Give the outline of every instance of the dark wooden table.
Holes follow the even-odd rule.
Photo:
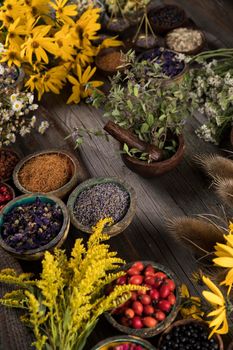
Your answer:
[[[50,127],[44,136],[35,133],[17,141],[16,147],[22,156],[40,150],[51,148],[67,149],[76,155],[80,163],[80,182],[90,177],[109,176],[118,176],[130,183],[135,189],[138,198],[136,215],[132,223],[125,232],[116,237],[110,239],[111,250],[117,250],[120,256],[127,261],[141,260],[152,260],[167,266],[175,272],[181,282],[186,283],[193,292],[199,293],[198,287],[189,280],[191,275],[198,267],[193,256],[170,236],[166,227],[166,221],[172,217],[208,213],[213,213],[221,215],[221,204],[210,187],[210,183],[204,176],[193,161],[195,153],[221,153],[220,149],[197,138],[194,131],[198,124],[198,118],[190,117],[184,131],[186,148],[185,157],[179,167],[162,177],[151,179],[145,179],[130,171],[123,163],[118,151],[118,143],[111,139],[109,143],[103,138],[85,139],[85,143],[78,151],[74,151],[74,146],[71,140],[63,139],[77,127],[83,127],[97,129],[101,129],[104,123],[101,110],[97,110],[85,104],[73,105],[65,105],[67,95],[47,95],[43,100],[43,107],[40,111],[41,115],[45,115],[50,123]],[[233,38],[231,24],[225,16],[229,16],[229,11],[233,12],[233,6],[232,1],[203,1],[199,0],[191,1],[164,1],[168,3],[177,3],[184,7],[192,17],[194,21],[210,33],[214,39],[218,34],[224,45],[229,46],[233,44]],[[112,335],[119,334],[102,318],[90,338],[85,350],[89,349],[98,341]],[[70,249],[76,237],[84,237],[81,233],[72,228],[66,247]],[[39,268],[38,263],[34,264],[22,262],[23,270],[34,270]],[[157,338],[150,340],[156,346]]]

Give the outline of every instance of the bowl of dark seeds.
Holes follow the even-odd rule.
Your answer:
[[[179,349],[186,350],[205,350],[224,350],[222,339],[220,335],[216,334],[209,338],[210,330],[207,322],[192,319],[183,320],[177,321],[167,328],[160,338],[158,350],[163,350]]]
[[[37,194],[35,195],[23,195],[16,198],[9,202],[2,210],[0,216],[0,246],[18,259],[29,260],[36,260],[42,258],[46,250],[52,250],[56,247],[60,247],[65,240],[68,234],[70,224],[70,220],[67,208],[61,200],[55,197],[41,194]]]
[[[71,219],[72,224],[80,231],[92,234],[92,227],[95,226],[98,221],[105,218],[112,218],[113,222],[112,225],[108,226],[104,229],[104,233],[114,236],[124,231],[131,222],[135,213],[136,207],[136,195],[134,190],[127,184],[123,181],[117,178],[94,178],[86,181],[79,185],[71,194],[68,200],[68,204],[67,204]]]

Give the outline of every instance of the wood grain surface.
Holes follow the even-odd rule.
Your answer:
[[[158,178],[150,179],[145,179],[130,171],[123,163],[120,157],[118,143],[112,139],[108,142],[102,137],[86,138],[83,146],[77,152],[71,139],[65,140],[66,136],[78,127],[84,127],[92,129],[101,129],[106,121],[102,117],[103,112],[85,104],[73,105],[65,105],[67,98],[66,93],[58,96],[54,95],[47,95],[43,100],[43,105],[40,109],[40,118],[47,117],[51,126],[44,136],[35,133],[17,141],[16,147],[22,156],[41,150],[55,147],[73,152],[81,163],[79,178],[80,182],[90,177],[117,176],[127,181],[135,190],[137,194],[137,210],[134,220],[124,233],[110,239],[111,249],[118,251],[121,257],[128,262],[140,259],[156,261],[167,266],[174,271],[180,281],[187,284],[193,293],[201,290],[190,281],[191,275],[198,267],[193,256],[170,236],[166,227],[166,221],[175,216],[193,215],[207,213],[222,215],[222,205],[210,187],[210,182],[204,176],[193,160],[194,156],[198,153],[225,153],[222,150],[197,138],[194,131],[198,124],[198,114],[194,117],[190,116],[184,132],[186,148],[184,160],[175,170]],[[233,13],[233,1],[209,0],[184,0],[174,1],[170,0],[163,3],[175,3],[183,7],[194,21],[202,28],[206,30],[213,46],[219,46],[218,38],[223,45],[231,46],[233,42],[233,30],[230,19]],[[118,333],[102,318],[89,340],[85,350],[89,350],[98,341]],[[69,251],[76,237],[87,237],[73,228],[65,246]],[[27,271],[39,271],[40,267],[38,263],[31,263],[22,262],[22,268]],[[156,345],[157,337],[150,341]],[[158,5],[164,1],[157,1]]]

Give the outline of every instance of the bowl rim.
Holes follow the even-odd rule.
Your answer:
[[[50,249],[56,245],[61,239],[66,230],[69,226],[70,220],[69,213],[65,205],[62,200],[52,195],[46,195],[42,193],[29,194],[31,195],[26,194],[19,196],[13,199],[9,202],[5,206],[0,213],[0,246],[10,253],[12,253],[17,256],[29,256],[34,254],[43,252]],[[34,249],[29,249],[25,251],[21,252],[16,251],[15,249],[6,244],[2,237],[1,232],[2,223],[4,222],[4,215],[8,210],[10,211],[12,207],[19,201],[30,199],[36,199],[37,197],[41,198],[41,197],[49,199],[59,206],[61,208],[63,216],[63,222],[60,230],[56,236],[45,245]]]
[[[70,214],[71,222],[77,229],[83,232],[91,234],[93,233],[92,227],[88,227],[83,225],[78,221],[73,212],[74,206],[76,199],[81,192],[98,184],[107,183],[113,183],[118,184],[122,188],[129,194],[130,198],[130,202],[129,207],[126,213],[122,219],[112,226],[108,226],[104,228],[103,232],[109,234],[111,237],[120,233],[119,229],[119,225],[126,224],[129,219],[134,216],[136,208],[136,194],[134,189],[127,183],[124,180],[117,177],[97,177],[95,178],[91,178],[85,181],[80,184],[73,190],[68,199],[67,203],[67,207]]]
[[[116,328],[122,332],[131,335],[135,335],[141,337],[149,338],[154,336],[162,332],[169,327],[171,323],[175,320],[179,311],[181,300],[180,287],[181,283],[173,271],[161,264],[153,261],[144,261],[140,261],[146,266],[151,265],[160,271],[165,272],[168,276],[168,277],[173,279],[175,283],[176,287],[176,301],[175,305],[173,305],[171,310],[167,316],[164,321],[160,322],[156,327],[150,328],[146,328],[136,329],[124,326],[119,324],[111,314],[110,312],[105,312],[104,314],[109,323],[115,328]],[[126,264],[121,268],[117,269],[117,271],[122,271],[126,270],[132,266],[135,262],[131,262]],[[169,323],[166,327],[166,322],[168,320]]]
[[[56,195],[58,191],[62,191],[68,187],[72,184],[73,180],[76,180],[77,176],[78,166],[78,161],[75,157],[71,152],[65,150],[61,150],[54,148],[55,149],[50,149],[46,150],[38,151],[28,155],[19,161],[14,169],[13,176],[13,181],[15,185],[22,193],[27,194],[33,194],[37,193],[47,195]],[[60,154],[65,156],[71,161],[73,169],[72,175],[69,181],[62,186],[55,190],[48,192],[33,192],[28,190],[24,187],[21,184],[19,180],[19,173],[20,171],[27,162],[34,158],[48,154],[56,154],[54,153]]]
[[[198,28],[196,28],[185,26],[181,26],[177,28],[175,28],[173,29],[168,32],[165,37],[165,43],[168,49],[171,51],[177,52],[177,54],[191,55],[199,53],[204,47],[206,43],[206,37],[204,31]],[[170,49],[167,41],[168,39],[168,35],[174,31],[181,28],[184,29],[184,28],[186,29],[198,31],[201,34],[202,40],[201,44],[194,49],[193,50],[185,51],[177,51],[173,49]]]
[[[15,168],[19,163],[21,160],[21,158],[18,152],[17,152],[11,148],[4,147],[0,147],[0,154],[2,150],[3,151],[8,152],[14,154],[17,158],[17,162],[14,168],[15,170]],[[10,180],[13,176],[14,171],[13,169],[12,175],[8,178],[3,178],[0,180],[1,184],[3,181],[4,183]]]
[[[119,335],[117,336],[109,337],[99,342],[93,347],[92,346],[91,350],[101,350],[103,346],[110,345],[115,345],[114,342],[117,344],[119,339],[119,343],[126,342],[131,342],[135,344],[141,345],[147,348],[144,349],[147,350],[156,350],[154,346],[146,340],[136,336],[130,335]]]
[[[0,182],[0,185],[4,185],[11,191],[12,195],[13,196],[11,200],[15,199],[15,197],[16,197],[14,188],[12,186],[5,182]],[[7,205],[9,202],[11,201],[7,202]]]
[[[203,320],[199,320],[192,318],[188,318],[190,319],[184,319],[178,320],[171,324],[161,335],[158,342],[158,346],[159,350],[162,343],[164,335],[169,333],[172,329],[178,326],[187,324],[192,323],[200,324],[201,325],[209,330],[209,327],[207,322]],[[221,337],[220,335],[216,333],[214,336],[217,340],[220,347],[219,350],[224,350],[223,346],[223,342]]]

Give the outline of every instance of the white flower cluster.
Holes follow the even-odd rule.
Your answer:
[[[24,136],[30,133],[33,128],[35,128],[36,122],[36,117],[33,112],[39,107],[34,101],[34,95],[31,93],[21,92],[17,92],[13,93],[9,91],[3,91],[5,92],[0,94],[0,148],[4,145],[8,145],[16,141],[16,136],[19,135]],[[48,122],[44,121],[38,128],[38,132],[44,133],[48,126]]]
[[[222,131],[233,122],[233,73],[229,71],[225,74],[217,73],[217,61],[215,59],[209,63],[204,63],[202,69],[194,70],[194,69],[189,73],[192,81],[193,103],[195,102],[200,112],[206,115],[207,121],[196,131],[197,135],[206,141],[218,144],[220,140]]]

